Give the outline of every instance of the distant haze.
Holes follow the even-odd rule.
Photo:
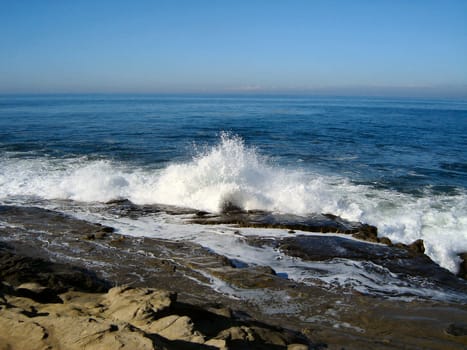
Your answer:
[[[306,94],[467,98],[467,0],[395,0],[391,1],[299,0],[281,1],[277,0],[221,1],[198,0],[136,1],[65,1],[32,1],[1,1],[0,7],[0,93],[189,93],[232,94]]]

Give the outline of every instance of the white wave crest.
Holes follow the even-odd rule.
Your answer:
[[[408,243],[420,238],[425,241],[426,253],[443,267],[455,272],[459,261],[457,253],[467,251],[467,193],[461,191],[458,195],[436,196],[428,192],[422,197],[355,184],[343,177],[322,175],[295,169],[281,168],[259,154],[255,148],[246,146],[241,138],[223,133],[218,144],[200,153],[189,162],[173,164],[163,169],[156,171],[103,160],[92,161],[85,158],[71,159],[30,158],[24,159],[5,156],[0,159],[0,200],[14,196],[31,196],[49,199],[70,199],[78,201],[106,201],[119,198],[126,198],[138,204],[162,203],[211,211],[219,211],[226,202],[245,209],[261,209],[295,214],[318,213],[332,213],[347,219],[369,223],[378,226],[380,236],[387,236],[393,240]]]

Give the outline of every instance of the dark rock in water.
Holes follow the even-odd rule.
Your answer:
[[[245,211],[243,209],[232,202],[228,201],[227,201],[223,203],[221,207],[221,212],[225,214],[232,214],[241,213],[245,213]]]
[[[201,212],[195,209],[186,208],[169,205],[158,204],[144,205],[137,205],[126,199],[124,200],[116,200],[105,203],[109,206],[108,207],[110,212],[124,216],[133,217],[137,217],[163,212],[172,215],[182,215],[191,214],[195,215],[203,212]]]
[[[454,336],[467,336],[467,323],[454,323],[456,324],[451,324],[447,327],[446,332],[447,333]]]
[[[202,344],[174,340],[166,341],[153,333],[142,340],[154,342],[157,348],[196,349],[226,348],[236,349],[305,349],[308,345],[314,349],[465,349],[465,336],[453,336],[462,334],[467,312],[466,297],[454,298],[455,302],[429,299],[405,301],[361,293],[344,287],[302,282],[286,279],[281,269],[276,268],[277,274],[269,267],[243,263],[217,254],[213,251],[192,242],[167,240],[145,237],[122,236],[116,233],[109,233],[99,241],[79,239],[87,233],[97,234],[103,227],[73,217],[37,208],[8,208],[3,216],[0,206],[0,220],[10,224],[0,228],[0,242],[7,241],[10,248],[3,243],[0,250],[0,256],[16,251],[20,260],[7,259],[11,264],[0,265],[0,277],[21,262],[35,261],[46,269],[42,272],[25,267],[21,274],[48,276],[45,281],[53,280],[63,284],[61,275],[52,278],[49,269],[76,271],[72,266],[67,270],[60,264],[47,263],[47,259],[66,264],[82,267],[85,274],[90,270],[116,285],[129,284],[134,287],[142,287],[143,301],[148,301],[147,287],[170,290],[179,294],[168,310],[157,314],[168,317],[167,321],[180,319],[190,335],[194,331],[203,333],[208,341]],[[79,314],[86,309],[93,311],[82,320],[62,326],[65,335],[81,327],[102,324],[102,296],[94,294],[83,299],[75,291],[59,294],[51,288],[39,289],[25,285],[20,277],[4,276],[13,286],[0,282],[0,329],[9,331],[0,333],[0,349],[4,343],[2,337],[11,333],[12,327],[6,314],[23,313],[35,327],[49,317],[61,313],[62,306],[73,312],[68,321],[76,319],[78,308],[69,309],[69,304],[79,306]],[[397,266],[398,261],[407,267],[399,267],[403,272],[417,261],[424,262],[424,254],[412,254],[404,245],[400,248],[362,242],[328,235],[316,237],[316,259],[331,259],[340,248],[341,257],[352,253],[357,261],[373,254],[375,261],[394,260],[387,262]],[[131,338],[140,333],[130,322],[119,323],[112,318],[95,333],[100,340],[103,329],[114,340],[123,335],[122,331],[129,330]],[[271,237],[246,237],[237,232],[238,238],[244,243],[273,246],[289,244],[290,251],[300,251],[301,241],[282,241]],[[16,293],[26,293],[28,299],[57,304],[35,305],[36,309],[9,307],[8,298]],[[32,335],[22,324],[16,324],[20,339],[28,331],[25,341],[34,349],[51,347],[31,341]],[[302,331],[311,343],[297,335],[289,335],[281,328],[277,334],[260,322]],[[137,206],[124,203],[137,216],[163,209],[161,206]],[[47,341],[61,338],[45,327],[38,334],[37,339]],[[110,211],[125,214],[125,209],[117,203],[109,204]],[[416,277],[417,285],[433,287],[431,280]],[[145,320],[137,324],[152,327],[155,323]],[[256,211],[247,213],[261,216],[268,213]],[[126,343],[125,348],[146,348]],[[206,218],[220,216],[207,213],[202,215]],[[331,249],[328,258],[319,248],[323,250]],[[403,286],[410,279],[400,276]],[[65,317],[60,317],[55,324],[61,325]],[[184,213],[196,216],[197,211],[188,211]],[[141,310],[149,310],[143,302]],[[100,348],[120,348],[107,345]],[[116,287],[123,292],[132,290]],[[424,275],[432,273],[431,266]],[[448,289],[452,280],[446,280]],[[216,286],[227,287],[218,291]],[[175,208],[167,208],[179,213]]]
[[[191,223],[211,225],[222,224],[230,224],[237,225],[241,227],[273,228],[285,229],[294,231],[298,230],[312,232],[353,234],[364,240],[368,240],[377,241],[377,229],[373,226],[356,222],[351,222],[330,214],[311,214],[307,216],[301,216],[289,214],[276,214],[271,212],[255,210],[256,211],[244,211],[237,207],[229,204],[228,208],[220,214],[213,214],[193,217],[188,221]]]
[[[63,264],[54,263],[46,260],[16,254],[9,250],[7,245],[0,243],[0,280],[7,282],[12,285],[17,286],[27,282],[32,282],[37,283],[58,293],[63,292],[71,288],[79,291],[92,292],[102,292],[107,290],[111,286],[106,282],[97,278],[95,274],[85,269]]]
[[[274,240],[256,237],[252,238],[248,238],[249,243],[255,245],[272,245],[279,249],[286,254],[290,256],[298,257],[304,260],[313,261],[323,261],[341,258],[362,261],[370,261],[389,270],[394,273],[402,274],[419,277],[423,277],[432,282],[440,285],[447,286],[459,291],[467,293],[467,284],[459,279],[448,271],[435,263],[427,256],[422,253],[423,243],[421,240],[414,242],[411,246],[393,247],[377,244],[373,244],[335,236],[309,236],[302,235],[294,237],[290,237]]]
[[[458,276],[462,278],[467,280],[467,252],[464,252],[459,254],[461,261],[459,268]]]
[[[266,288],[279,290],[284,287],[284,283],[288,284],[277,276],[276,272],[271,268],[266,266],[249,266],[241,269],[237,268],[224,267],[220,268],[213,268],[209,269],[210,273],[220,279],[226,281],[233,286],[246,289],[262,289]]]
[[[135,206],[130,200],[126,199],[115,199],[113,200],[108,201],[104,204],[113,205],[128,206],[130,207]]]
[[[384,244],[388,246],[392,246],[392,242],[389,238],[385,237],[382,237],[378,239],[379,241],[379,243]]]
[[[107,235],[108,234],[104,231],[100,231],[93,233],[89,233],[85,234],[82,238],[88,240],[102,239],[106,237]]]
[[[332,214],[311,214],[304,216],[289,214],[274,213],[269,211],[259,210],[245,210],[240,207],[231,201],[225,201],[222,205],[220,213],[211,213],[188,208],[183,208],[174,206],[157,204],[151,205],[137,205],[128,200],[115,200],[108,202],[110,212],[120,215],[132,217],[138,217],[163,212],[172,215],[191,215],[191,218],[187,219],[188,223],[208,225],[236,225],[240,227],[270,228],[285,229],[292,233],[297,230],[310,232],[352,234],[357,239],[373,242],[379,242],[390,245],[390,240],[386,238],[378,238],[377,228],[374,226],[358,222],[349,221]]]
[[[101,234],[112,233],[116,230],[113,227],[105,226],[102,225],[102,226],[102,227],[98,233]],[[101,225],[97,224],[95,224],[100,226],[101,226]]]
[[[419,239],[415,241],[407,246],[407,249],[411,252],[415,254],[424,254],[425,250],[424,243],[422,239]]]
[[[375,227],[367,225],[366,226],[364,230],[360,230],[352,235],[355,238],[362,240],[376,243],[379,242],[377,235],[377,231]]]

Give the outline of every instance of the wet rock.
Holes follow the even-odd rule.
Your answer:
[[[106,227],[99,224],[95,224],[82,220],[74,218],[59,212],[33,207],[27,207],[5,206],[0,205],[0,216],[9,223],[19,225],[29,230],[39,231],[54,232],[62,234],[80,234],[85,237],[89,234],[94,234],[102,230],[107,231]]]
[[[62,264],[55,263],[42,259],[19,255],[9,250],[7,245],[0,244],[0,280],[5,281],[14,286],[18,286],[24,283],[37,283],[55,292],[59,293],[72,288],[76,290],[92,292],[101,292],[107,290],[109,286],[108,283],[100,279],[92,272],[85,269]]]
[[[214,276],[234,286],[247,289],[259,289],[264,288],[279,289],[284,286],[284,280],[276,275],[276,272],[271,268],[267,266],[250,266],[243,268],[232,268],[228,267],[218,268],[211,268],[207,270]]]
[[[225,201],[227,202],[222,203],[221,209],[221,213],[228,214],[232,214],[245,213],[245,212],[242,208],[238,206],[234,203],[229,201]]]
[[[300,235],[293,237],[288,237],[274,240],[257,237],[248,237],[247,242],[256,245],[267,245],[272,246],[280,250],[287,255],[302,258],[300,259],[311,261],[322,261],[331,260],[337,258],[342,258],[360,261],[370,261],[389,270],[394,273],[403,274],[420,277],[421,276],[432,282],[439,284],[441,286],[447,286],[461,292],[467,292],[467,285],[448,271],[435,263],[427,256],[423,254],[423,241],[419,240],[409,246],[401,245],[388,246],[358,241],[336,236],[322,236]]]
[[[168,272],[175,272],[177,268],[177,265],[173,262],[168,260],[160,259],[155,259],[154,261],[154,265],[159,268],[164,270]]]
[[[385,237],[382,237],[378,239],[378,242],[382,244],[384,244],[388,246],[392,246],[392,242],[389,238]]]
[[[63,302],[42,304],[29,298],[16,296],[14,287],[0,283],[0,329],[7,329],[18,336],[14,340],[2,338],[10,335],[0,331],[0,350],[4,345],[13,349],[60,348],[52,341],[59,340],[65,342],[61,348],[118,348],[199,349],[215,346],[233,349],[285,349],[295,344],[307,346],[307,341],[295,334],[289,337],[286,330],[269,326],[256,320],[297,330],[313,329],[305,334],[313,341],[312,349],[420,348],[435,349],[465,349],[465,336],[454,336],[445,332],[448,324],[464,324],[467,313],[465,302],[449,302],[412,299],[412,294],[407,295],[411,301],[362,294],[336,286],[331,287],[313,280],[310,285],[276,276],[262,268],[244,264],[233,269],[228,259],[191,242],[176,242],[158,239],[127,237],[111,233],[100,241],[78,239],[86,232],[81,229],[88,227],[91,233],[101,229],[94,224],[85,223],[68,216],[60,217],[46,211],[35,210],[36,219],[27,211],[23,211],[28,227],[20,229],[21,217],[17,212],[12,218],[19,223],[15,228],[0,228],[0,239],[8,240],[12,247],[9,251],[26,252],[31,256],[45,258],[50,255],[58,262],[68,262],[95,271],[116,285],[128,283],[136,287],[170,288],[178,293],[178,299],[162,312],[158,312],[156,321],[172,315],[184,317],[187,332],[197,332],[206,340],[203,344],[177,340],[169,340],[143,329],[148,324],[145,319],[131,323],[105,316],[108,306],[103,295],[74,292],[70,291],[59,295]],[[217,339],[222,332],[233,327],[248,328],[256,341]],[[427,258],[422,254],[412,254],[403,246],[391,248],[401,256],[411,255],[410,259],[400,258],[401,272],[410,269],[414,260],[421,262]],[[286,346],[262,342],[256,327],[264,328],[266,332],[278,332],[282,338],[286,336]],[[277,239],[257,237],[256,244],[277,247]],[[136,206],[131,215],[145,215],[155,208]],[[15,328],[8,315],[20,317],[22,328]],[[224,294],[213,288],[213,280],[217,287],[225,282],[229,292]],[[432,288],[432,280],[416,276],[415,280],[422,281]],[[88,342],[79,339],[78,332],[89,335]],[[210,271],[216,268],[227,273],[218,272],[218,280]],[[177,269],[165,268],[162,261],[167,261]],[[112,204],[110,209],[120,214],[118,206]],[[390,247],[356,241],[373,247]],[[23,344],[25,331],[32,335]],[[1,221],[8,221],[9,216],[0,214]],[[449,279],[440,292],[450,288]],[[51,321],[60,314],[60,324]],[[430,275],[432,271],[429,265],[425,275]],[[251,243],[246,237],[238,237],[243,241]],[[266,213],[257,211],[250,214],[262,215]],[[46,229],[47,235],[37,234]],[[42,347],[41,341],[50,341]],[[215,215],[205,214],[205,219]]]
[[[418,239],[412,243],[408,245],[407,244],[407,249],[411,252],[415,254],[424,254],[425,250],[424,243],[422,239]]]
[[[110,245],[114,246],[118,246],[117,247],[125,244],[125,240],[126,240],[125,236],[121,235],[110,241]]]
[[[96,238],[94,233],[89,233],[85,235],[81,238],[83,239],[88,240],[94,240]]]
[[[290,231],[294,231],[299,230],[304,231],[326,233],[334,233],[353,234],[360,239],[377,241],[377,229],[373,226],[356,222],[351,222],[330,214],[311,214],[307,216],[302,216],[287,214],[277,214],[265,211],[253,210],[255,211],[245,211],[239,208],[229,204],[228,208],[220,214],[215,214],[192,217],[188,222],[192,223],[209,225],[226,224],[237,225],[241,227],[274,228],[286,229]]]
[[[121,206],[124,207],[124,206],[131,207],[135,207],[136,209],[136,205],[131,202],[130,200],[126,199],[115,199],[108,201],[104,204],[111,205]]]
[[[94,233],[89,233],[85,234],[82,238],[85,240],[101,240],[107,237],[107,232],[102,230]]]
[[[459,267],[459,269],[458,276],[462,278],[467,280],[467,252],[464,252],[459,254],[459,257],[461,260]]]
[[[200,212],[198,210],[189,208],[184,208],[175,206],[159,204],[143,205],[137,205],[126,199],[122,200],[116,200],[106,203],[110,207],[110,211],[115,214],[131,217],[139,217],[153,214],[162,212],[173,215],[182,215],[191,214],[195,215]]]
[[[419,239],[409,244],[400,243],[400,242],[391,245],[397,248],[402,249],[407,251],[408,252],[412,255],[424,255],[425,249],[423,240]]]
[[[362,225],[362,228],[357,232],[352,235],[355,238],[365,241],[374,242],[374,243],[378,242],[377,231],[373,226],[366,225]]]
[[[446,328],[445,332],[449,334],[455,336],[467,336],[467,323],[453,323],[455,324],[451,324]]]

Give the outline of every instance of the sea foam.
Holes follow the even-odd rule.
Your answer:
[[[369,223],[378,226],[379,236],[386,236],[395,241],[409,243],[417,239],[424,239],[427,255],[444,267],[456,273],[459,260],[457,253],[467,251],[467,194],[460,189],[456,195],[434,195],[427,187],[425,195],[419,196],[382,189],[367,185],[358,185],[344,177],[324,175],[310,170],[284,168],[263,156],[253,147],[247,147],[241,138],[223,133],[218,144],[200,151],[192,160],[182,163],[172,164],[164,168],[157,170],[106,160],[92,160],[85,158],[59,159],[49,158],[19,158],[5,154],[0,161],[0,199],[22,196],[37,197],[48,199],[67,199],[86,202],[104,202],[114,199],[126,198],[138,204],[168,204],[217,212],[227,203],[246,209],[261,209],[301,215],[309,213],[331,213],[347,219]]]

